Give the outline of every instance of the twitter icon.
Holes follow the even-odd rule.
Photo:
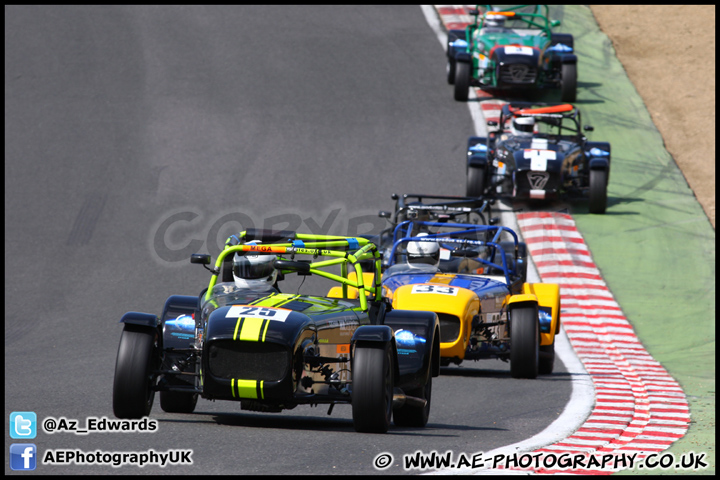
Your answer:
[[[36,437],[37,429],[37,420],[35,412],[12,412],[10,415],[10,437],[16,439],[33,439]]]

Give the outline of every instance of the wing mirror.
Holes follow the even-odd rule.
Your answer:
[[[191,257],[191,263],[194,264],[209,265],[211,262],[211,258],[209,254],[192,254]]]

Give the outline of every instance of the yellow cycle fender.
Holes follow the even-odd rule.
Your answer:
[[[552,312],[551,317],[551,324],[549,333],[541,333],[541,346],[550,345],[554,343],[555,335],[559,332],[560,326],[560,290],[558,284],[542,283],[537,283],[529,284],[527,283],[523,285],[523,294],[530,295],[537,297],[538,306],[550,308]]]
[[[453,358],[464,359],[470,338],[472,318],[480,311],[480,301],[474,292],[463,288],[432,283],[404,285],[396,289],[392,298],[393,308],[404,310],[424,310],[436,312],[440,318],[441,330],[440,356],[444,358]],[[443,324],[447,330],[443,334]]]
[[[327,297],[334,298],[343,298],[342,291],[342,286],[333,286],[329,291]],[[370,272],[363,272],[364,285],[373,285],[374,279],[374,273]],[[347,289],[348,299],[356,299],[359,297],[357,288],[349,287]],[[348,280],[355,281],[357,277],[353,271],[348,274]]]

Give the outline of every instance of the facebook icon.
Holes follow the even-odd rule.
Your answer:
[[[10,447],[10,466],[12,470],[36,470],[36,457],[37,447],[33,444],[12,444]]]

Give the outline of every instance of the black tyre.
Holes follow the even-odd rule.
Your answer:
[[[453,85],[455,81],[455,79],[457,63],[455,59],[448,58],[447,65],[446,70],[447,68],[447,80],[448,84]]]
[[[156,347],[157,333],[154,329],[126,324],[122,334],[117,356],[113,390],[113,410],[116,417],[121,418],[138,419],[149,415],[152,408],[155,392],[153,388],[156,378],[153,372],[157,365]]]
[[[454,99],[457,101],[467,101],[469,97],[469,92],[471,76],[471,67],[470,63],[460,62],[456,62],[455,82],[454,89]]]
[[[424,387],[406,392],[407,395],[420,398],[425,399],[426,403],[425,407],[411,406],[407,405],[393,410],[393,421],[395,425],[407,427],[425,427],[429,418],[431,400],[432,384],[432,375],[428,372],[428,378]]]
[[[539,365],[538,369],[540,374],[550,374],[553,372],[555,359],[554,342],[553,344],[539,347],[539,351],[544,354],[539,359]]]
[[[485,182],[486,172],[484,168],[480,167],[475,167],[467,166],[467,177],[466,196],[471,197],[479,197],[483,196],[485,188]]]
[[[577,82],[577,64],[562,64],[561,71],[561,100],[564,102],[576,102]]]
[[[354,427],[357,432],[374,433],[384,433],[388,430],[392,414],[392,408],[394,381],[394,366],[391,345],[387,344],[382,346],[372,345],[358,345],[355,349],[352,368],[352,411]]]
[[[160,404],[163,411],[170,413],[192,413],[195,409],[198,397],[197,393],[170,391],[160,391]]]
[[[589,181],[589,212],[595,214],[600,214],[605,213],[607,202],[607,194],[608,172],[607,170],[595,169],[597,170],[590,170]]]
[[[510,337],[511,341],[510,350],[511,376],[514,378],[536,378],[538,374],[539,354],[539,326],[538,311],[536,306],[530,307],[517,307],[511,310]]]

